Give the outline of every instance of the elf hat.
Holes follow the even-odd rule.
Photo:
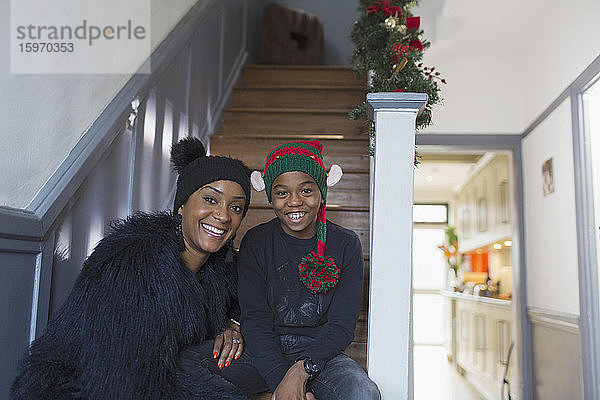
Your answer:
[[[328,187],[334,186],[342,177],[342,169],[337,165],[333,165],[327,174],[321,153],[323,145],[317,140],[287,142],[276,146],[268,154],[263,175],[258,171],[254,171],[251,176],[251,183],[255,190],[260,191],[265,190],[269,202],[271,202],[271,190],[274,180],[280,175],[287,172],[298,171],[306,173],[314,179],[321,193],[323,201],[319,208],[317,220],[317,251],[304,257],[298,267],[302,282],[312,291],[324,293],[336,284],[339,277],[339,268],[337,268],[333,259],[324,255],[326,236],[326,200]]]

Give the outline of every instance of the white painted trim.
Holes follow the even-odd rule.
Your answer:
[[[36,336],[37,326],[38,312],[41,276],[42,264],[42,254],[41,252],[36,255],[36,260],[34,270],[34,278],[32,294],[31,309],[30,322],[29,341],[29,345],[35,340]]]
[[[387,399],[413,399],[412,319],[412,230],[415,123],[418,111],[424,106],[427,96],[422,94],[408,93],[371,93],[366,96],[369,115],[375,122],[375,153],[371,163],[371,204],[370,279],[367,363],[369,375],[378,385],[383,397]],[[389,190],[390,187],[402,187],[401,191]],[[393,340],[394,346],[388,344]]]
[[[572,314],[565,313],[534,307],[528,307],[528,316],[532,324],[546,327],[554,330],[558,330],[577,335],[579,335],[580,331],[578,323],[579,316]]]

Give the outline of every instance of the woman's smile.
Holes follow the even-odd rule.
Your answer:
[[[220,229],[212,225],[210,225],[205,223],[201,223],[202,228],[206,231],[209,236],[212,236],[218,238],[222,237],[223,235],[226,231],[225,229]]]

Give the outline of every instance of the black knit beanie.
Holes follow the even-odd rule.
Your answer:
[[[251,171],[242,161],[224,156],[206,155],[206,150],[198,138],[187,137],[182,139],[171,148],[171,160],[174,170],[178,173],[177,186],[173,210],[175,215],[179,208],[186,203],[187,199],[197,190],[208,183],[220,180],[228,180],[238,183],[245,192],[246,199],[243,213],[245,217],[250,201],[250,175]]]

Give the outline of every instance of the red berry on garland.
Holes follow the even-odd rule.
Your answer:
[[[424,47],[420,40],[414,40],[409,43],[409,47],[417,49],[421,51],[425,48]]]

